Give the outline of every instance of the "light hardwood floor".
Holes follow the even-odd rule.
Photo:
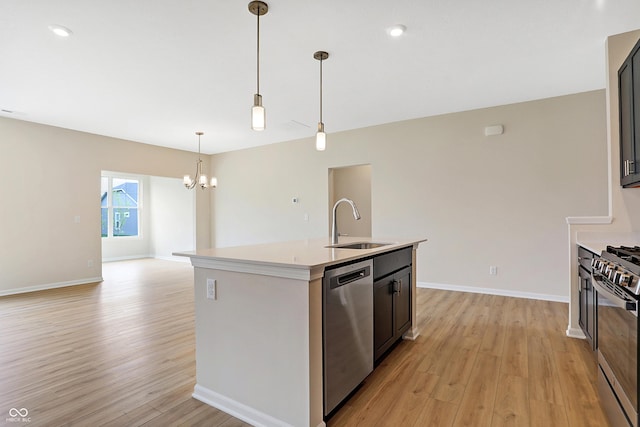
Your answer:
[[[191,265],[157,260],[141,260],[104,264],[105,282],[0,298],[0,425],[28,425],[7,422],[10,408],[28,408],[31,426],[156,426],[175,425],[232,427],[248,425],[190,397],[195,383],[193,273]],[[586,342],[565,337],[567,304],[493,296],[419,289],[417,302],[420,336],[416,342],[401,342],[338,413],[328,422],[329,426],[607,426],[597,400],[594,358]]]

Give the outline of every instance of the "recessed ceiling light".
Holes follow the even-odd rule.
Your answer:
[[[50,25],[48,28],[55,34],[60,37],[61,37],[65,38],[70,36],[74,33],[71,30],[63,26],[59,25]]]
[[[388,29],[388,34],[393,37],[399,37],[404,34],[406,30],[406,26],[399,24],[393,26]]]

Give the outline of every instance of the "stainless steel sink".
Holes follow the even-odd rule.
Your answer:
[[[371,249],[389,245],[392,243],[363,242],[356,242],[354,243],[348,243],[331,245],[325,247],[329,248],[350,249]]]

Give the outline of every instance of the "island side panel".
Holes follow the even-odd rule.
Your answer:
[[[406,340],[415,340],[419,335],[419,331],[417,325],[417,315],[416,311],[417,303],[416,305],[417,295],[417,248],[419,243],[414,243],[412,251],[412,260],[411,275],[412,279],[411,288],[411,327],[408,331],[404,333],[402,338]]]
[[[309,426],[325,426],[323,419],[323,352],[322,329],[322,277],[311,281],[309,284],[309,314],[310,336],[309,348],[310,352],[310,381],[309,385],[310,389],[310,413]]]
[[[309,352],[322,337],[311,337],[311,333],[317,334],[317,325],[310,321],[310,302],[316,303],[317,296],[310,296],[310,282],[300,280],[195,267],[196,392],[206,390],[208,395],[217,397],[216,402],[207,402],[237,416],[269,425],[287,424],[294,425],[322,425],[321,402],[312,405],[311,389],[316,389],[319,375],[321,393],[321,361],[318,375],[317,360]],[[215,301],[206,298],[206,279],[216,279],[217,293]],[[319,420],[311,410],[311,406],[320,406]]]

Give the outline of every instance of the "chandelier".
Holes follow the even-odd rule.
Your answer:
[[[200,138],[203,134],[203,132],[195,132],[198,137],[198,158],[196,172],[195,177],[192,179],[189,174],[184,176],[184,184],[187,189],[193,189],[197,184],[203,189],[210,187],[214,188],[217,187],[217,177],[212,177],[210,181],[208,179],[206,175],[202,173],[202,161],[200,157]]]

